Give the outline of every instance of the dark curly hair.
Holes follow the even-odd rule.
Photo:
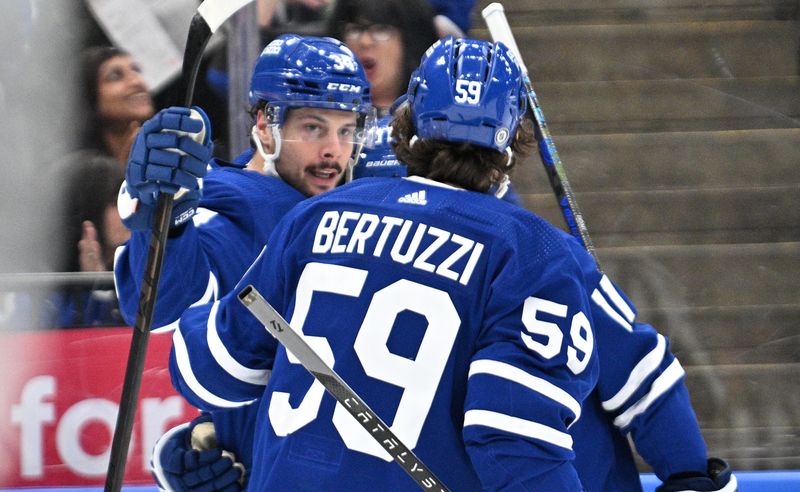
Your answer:
[[[500,183],[504,174],[508,174],[513,168],[515,162],[529,154],[535,143],[533,128],[529,119],[522,119],[511,146],[514,156],[509,166],[507,155],[492,149],[463,142],[452,142],[441,140],[417,140],[412,145],[411,140],[416,134],[409,105],[404,103],[396,110],[392,123],[393,147],[397,158],[408,166],[408,176],[417,175],[441,182],[449,183],[473,191],[486,193],[493,185]]]

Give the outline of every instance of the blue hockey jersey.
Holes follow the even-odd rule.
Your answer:
[[[239,285],[253,284],[403,440],[452,490],[580,490],[580,482],[572,464],[574,453],[568,428],[581,415],[581,403],[597,383],[597,361],[584,276],[561,233],[531,213],[486,195],[458,190],[421,178],[360,180],[300,204],[279,224],[262,254]],[[238,288],[220,301],[188,309],[174,335],[170,366],[175,387],[192,403],[204,409],[232,408],[259,398],[249,490],[407,490],[415,485],[382,449],[267,332],[235,298]]]
[[[203,193],[196,216],[178,231],[171,231],[167,242],[152,325],[154,329],[168,329],[191,304],[208,302],[231,290],[257,256],[278,221],[305,196],[280,179],[233,166],[215,164],[203,181]],[[149,243],[150,233],[134,232],[126,245],[117,251],[114,267],[116,286],[122,314],[129,324],[134,324]]]
[[[561,233],[583,270],[587,293],[591,293],[592,320],[599,359],[600,372],[597,386],[583,405],[581,419],[569,430],[574,439],[575,465],[584,489],[588,492],[632,492],[641,490],[639,475],[626,435],[630,434],[639,452],[662,480],[675,473],[691,471],[703,473],[706,465],[706,448],[683,381],[683,372],[678,362],[670,352],[666,339],[651,326],[637,321],[635,307],[623,292],[605,275],[599,272],[593,259],[578,241],[566,233]],[[214,413],[214,422],[220,447],[233,451],[249,470],[252,465],[252,441],[258,408],[257,402],[252,405]]]
[[[666,480],[671,474],[691,472],[706,473],[707,450],[683,380],[685,374],[679,362],[669,350],[667,339],[648,324],[637,321],[635,307],[625,294],[604,274],[598,271],[595,261],[574,237],[562,232],[575,257],[581,264],[591,298],[591,311],[599,360],[600,374],[597,387],[584,404],[582,419],[572,427],[571,432],[575,440],[576,464],[586,492],[629,492],[641,490],[640,480],[626,436],[629,432],[637,450],[661,480]]]

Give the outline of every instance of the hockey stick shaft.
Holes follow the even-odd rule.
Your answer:
[[[160,192],[153,218],[153,225],[134,327],[111,450],[105,485],[105,492],[116,492],[121,489],[137,405],[148,342],[172,211],[174,195]],[[183,97],[183,106],[189,107],[192,101],[195,83],[205,47],[212,35],[223,22],[251,0],[205,0],[198,8],[192,19],[188,33],[178,91]]]
[[[496,2],[490,4],[482,10],[482,15],[494,42],[502,42],[513,52],[518,61],[527,93],[529,111],[531,110],[538,151],[543,165],[567,226],[571,234],[578,239],[593,257],[599,268],[599,262],[590,236],[582,214],[578,205],[557,150],[549,130],[542,110],[530,79],[528,72],[505,14],[502,4]]]
[[[300,362],[325,388],[359,423],[383,448],[423,490],[448,491],[446,487],[420,459],[398,438],[382,420],[306,342],[289,324],[260,294],[251,284],[238,293],[238,298],[247,308],[285,348],[293,354]]]

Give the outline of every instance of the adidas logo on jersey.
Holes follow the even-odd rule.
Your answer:
[[[398,203],[405,203],[419,205],[426,205],[427,203],[425,189],[420,191],[410,193],[403,196],[398,199]]]

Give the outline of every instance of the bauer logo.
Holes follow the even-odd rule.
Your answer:
[[[395,159],[381,159],[379,160],[367,161],[365,165],[368,167],[380,167],[397,166],[399,165],[399,161]]]
[[[331,82],[327,85],[327,90],[346,92],[353,93],[361,93],[363,87],[356,85],[343,83]]]

